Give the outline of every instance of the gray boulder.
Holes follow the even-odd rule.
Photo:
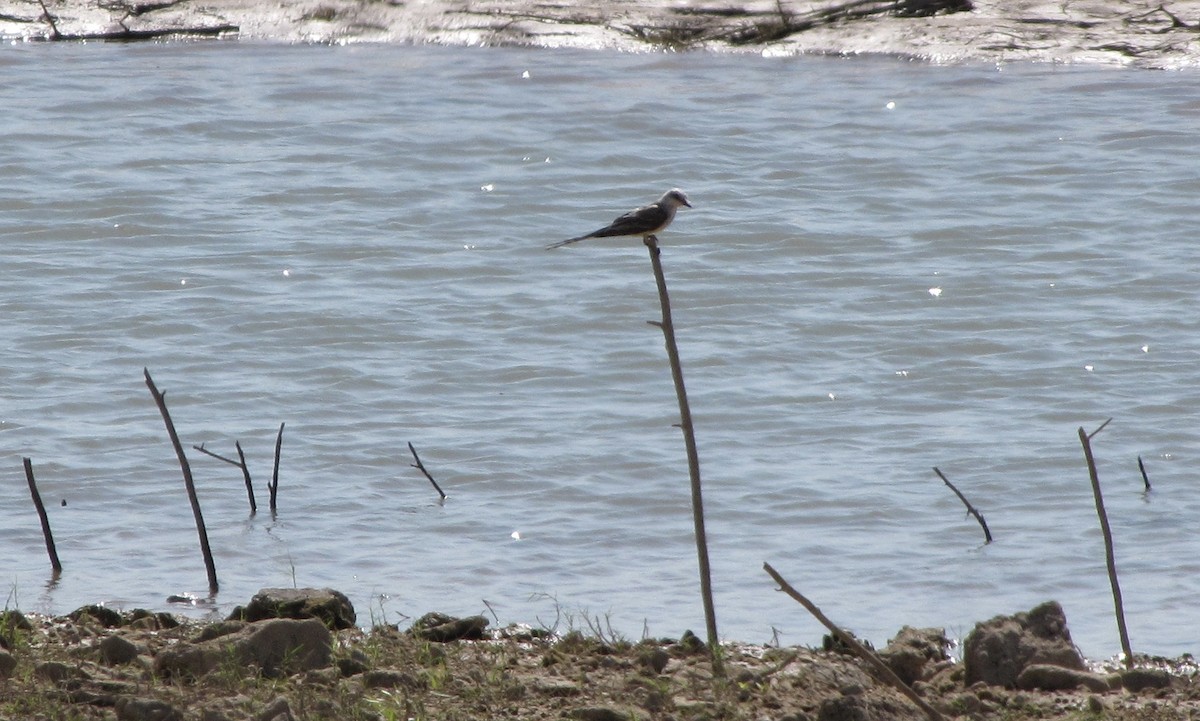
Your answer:
[[[99,645],[100,656],[104,663],[111,665],[123,665],[133,661],[139,656],[139,648],[132,642],[120,636],[113,635],[104,638]]]
[[[913,628],[905,625],[883,650],[879,651],[879,655],[897,676],[910,686],[915,682],[925,678],[927,667],[949,659],[947,652],[950,642],[942,628]]]
[[[9,653],[5,651],[0,651],[0,681],[11,677],[17,665],[16,659]]]
[[[1026,667],[1036,664],[1057,666],[1078,671],[1086,670],[1083,659],[1071,640],[1063,610],[1057,602],[1049,601],[1028,611],[1010,616],[999,616],[978,624],[964,641],[964,664],[965,682],[968,686],[980,681],[992,685],[1015,688],[1019,677]]]
[[[1023,669],[1016,680],[1017,689],[1032,691],[1066,691],[1083,688],[1096,693],[1105,693],[1111,689],[1106,677],[1085,671],[1047,664],[1030,664]]]
[[[260,590],[241,611],[237,619],[252,622],[275,618],[299,619],[318,618],[329,628],[334,630],[354,628],[356,620],[356,613],[350,601],[344,594],[332,589],[301,589],[268,588]]]
[[[331,633],[321,621],[314,618],[305,620],[275,619],[247,625],[238,632],[224,635],[213,639],[181,644],[161,651],[154,660],[154,672],[161,677],[194,680],[208,673],[224,661],[230,659],[243,666],[255,666],[265,677],[277,677],[325,667],[331,665],[333,638]]]
[[[117,700],[115,705],[118,721],[183,721],[183,715],[179,710],[169,704],[156,699],[123,697]]]

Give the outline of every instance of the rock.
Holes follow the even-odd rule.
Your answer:
[[[163,650],[155,657],[153,667],[156,674],[165,678],[176,678],[187,681],[197,679],[216,668],[222,661],[231,658],[237,663],[258,668],[264,676],[273,677],[322,668],[331,665],[332,645],[332,634],[320,620],[314,618],[305,620],[277,619],[244,625],[240,631],[211,639],[181,644]]]
[[[356,621],[356,613],[350,601],[344,594],[332,589],[290,589],[269,588],[261,589],[241,611],[240,620],[252,622],[275,618],[298,619],[318,618],[329,628],[335,630],[353,628]]]
[[[897,676],[910,686],[914,683],[927,677],[926,668],[935,668],[938,663],[948,659],[947,650],[950,644],[943,629],[935,628],[914,628],[905,625],[883,650],[879,651],[879,655]]]
[[[104,663],[115,666],[130,663],[138,657],[139,649],[135,644],[120,636],[113,635],[105,638],[99,644],[100,656]]]
[[[27,632],[32,630],[32,626],[28,620],[20,611],[13,609],[0,612],[0,649],[10,649],[16,639],[18,632]]]
[[[419,639],[440,642],[448,642],[460,640],[479,640],[483,638],[483,631],[488,627],[488,620],[482,616],[474,616],[463,618],[456,618],[435,612],[424,615],[415,622],[408,632]]]
[[[190,681],[198,679],[216,667],[222,658],[222,651],[214,642],[206,643],[183,643],[160,651],[154,658],[153,667],[154,675],[167,679]]]
[[[381,688],[389,689],[394,688],[403,688],[412,690],[424,688],[426,684],[410,673],[392,670],[375,670],[362,673],[362,679],[363,687],[368,689]]]
[[[5,651],[0,651],[0,681],[10,677],[15,669],[17,664],[16,660],[12,655]]]
[[[116,701],[117,721],[183,721],[183,715],[179,710],[167,703],[156,699],[122,697]]]
[[[1102,693],[1110,690],[1107,680],[1102,676],[1085,671],[1048,664],[1031,664],[1024,668],[1016,680],[1016,687],[1023,690],[1060,691],[1073,690],[1081,687],[1093,692]]]
[[[857,695],[851,696],[843,696],[827,698],[822,701],[818,709],[817,721],[869,721],[870,715],[862,697]]]
[[[1161,669],[1148,669],[1137,668],[1120,671],[1119,676],[1122,687],[1131,692],[1138,692],[1150,689],[1159,689],[1171,687],[1172,679],[1170,673]]]
[[[78,623],[83,623],[90,619],[107,628],[114,628],[120,626],[122,622],[120,613],[114,610],[101,605],[88,605],[77,609],[69,614],[68,618]]]
[[[132,628],[147,630],[164,630],[178,627],[181,623],[170,614],[165,612],[154,613],[144,609],[134,609],[126,614],[126,625]]]
[[[361,674],[367,671],[369,667],[365,658],[360,652],[357,652],[350,657],[344,657],[336,660],[335,664],[339,672],[342,677],[349,677]]]
[[[199,642],[207,641],[231,634],[246,628],[247,624],[242,621],[230,621],[226,620],[206,625],[197,636],[195,640]]]
[[[670,656],[668,652],[661,648],[657,647],[646,648],[641,651],[638,656],[639,661],[643,666],[657,675],[663,673],[670,660]]]
[[[1028,612],[1007,616],[999,616],[977,625],[964,641],[965,684],[969,686],[977,682],[1012,688],[1023,670],[1031,664],[1049,664],[1079,671],[1085,670],[1084,662],[1071,640],[1062,608],[1057,602],[1051,601],[1038,606]]]
[[[677,643],[671,647],[687,654],[698,654],[706,651],[707,647],[704,641],[703,641],[690,630],[686,630]]]
[[[566,716],[577,721],[629,721],[634,717],[629,711],[621,711],[607,707],[585,707],[572,710]]]
[[[235,643],[235,647],[239,662],[257,665],[265,676],[274,677],[316,669],[331,665],[332,634],[322,621],[313,618],[306,620],[278,619],[251,625],[246,631],[246,635]]]
[[[275,699],[259,714],[255,717],[255,721],[294,721],[294,717],[291,712],[289,703],[286,698],[281,696]]]
[[[61,662],[47,661],[37,665],[34,670],[36,676],[60,685],[68,685],[72,682],[84,680],[90,677],[80,669]]]

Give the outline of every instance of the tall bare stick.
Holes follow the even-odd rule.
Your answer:
[[[802,605],[840,641],[849,647],[866,662],[885,680],[914,702],[932,721],[941,721],[943,716],[931,706],[900,678],[873,652],[860,643],[854,636],[840,628],[821,612],[819,608],[788,583],[770,564],[764,562],[764,569],[779,585],[781,590]]]
[[[26,477],[33,501],[40,520],[47,550],[52,564],[53,572],[55,576],[61,573],[62,566],[58,557],[47,514],[39,492],[37,488],[30,457],[23,457],[23,463]]]
[[[272,516],[276,515],[277,509],[277,493],[279,478],[279,470],[283,432],[285,423],[281,422],[276,441],[274,456],[274,462],[272,480],[269,489],[269,506]]]
[[[662,322],[649,321],[653,325],[659,327],[663,332],[680,411],[680,427],[683,433],[690,476],[694,526],[699,567],[701,591],[705,615],[708,644],[712,655],[714,672],[719,675],[724,674],[719,654],[719,642],[713,598],[703,507],[699,460],[693,425],[674,330],[668,293],[660,258],[661,253],[655,235],[648,235],[643,240],[648,249],[658,290],[662,314]]]
[[[423,464],[420,459],[412,443],[408,442],[409,449],[414,458],[415,463],[409,465],[420,470],[431,483],[440,496],[440,500],[444,501],[447,496],[443,491]]]
[[[149,373],[148,368],[144,368],[145,381],[159,409],[180,464],[187,492],[195,520],[208,577],[210,594],[217,594],[219,586],[212,554],[189,463],[174,426],[165,402],[165,394],[159,392]]]
[[[1112,421],[1112,417],[1089,435],[1082,426],[1077,430],[1083,449],[1091,480],[1094,498],[1105,545],[1107,568],[1114,601],[1116,619],[1126,667],[1132,668],[1134,661],[1125,621],[1122,597],[1118,581],[1112,536],[1110,527],[1104,506],[1096,465],[1091,447],[1090,440]]]
[[[965,506],[968,512],[975,517],[982,529],[985,535],[985,544],[990,544],[993,540],[986,522],[982,515],[978,511],[958,489],[946,477],[937,467],[933,467],[934,471],[948,487],[952,490]]]

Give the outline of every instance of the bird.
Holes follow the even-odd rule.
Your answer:
[[[644,239],[666,228],[673,220],[679,206],[693,207],[681,189],[673,188],[662,195],[656,202],[630,211],[617,218],[607,226],[587,234],[550,244],[546,249],[553,249],[587,239],[620,236],[640,236]]]

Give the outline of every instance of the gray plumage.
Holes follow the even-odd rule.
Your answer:
[[[587,234],[550,244],[547,248],[553,249],[587,239],[594,238],[620,236],[640,236],[644,238],[665,229],[673,220],[677,209],[681,206],[692,207],[684,193],[676,187],[666,192],[655,203],[635,209],[620,216],[607,226]]]

